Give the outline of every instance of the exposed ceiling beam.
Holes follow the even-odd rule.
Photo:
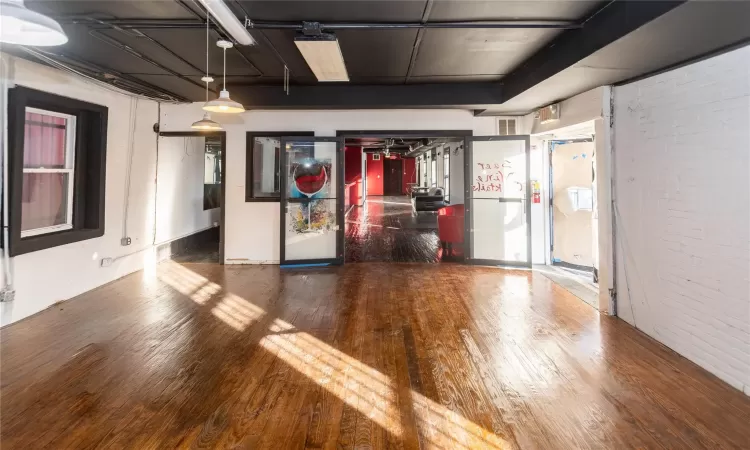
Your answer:
[[[584,22],[582,28],[566,30],[550,43],[526,60],[517,68],[502,79],[504,101],[511,99],[534,86],[569,67],[631,32],[675,8],[681,5],[686,1],[636,1],[614,0],[596,12]]]
[[[489,105],[502,103],[502,89],[498,83],[489,83],[381,85],[320,84],[314,85],[293,85],[288,96],[280,86],[230,85],[229,88],[235,98],[248,108],[257,109],[330,108],[334,109],[381,108],[396,108],[457,107],[467,105]]]

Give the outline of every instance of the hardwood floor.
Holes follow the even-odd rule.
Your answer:
[[[443,254],[438,237],[437,222],[437,214],[428,212],[415,213],[409,196],[371,196],[366,201],[366,205],[362,207],[354,207],[346,217],[345,240],[345,261],[350,262],[416,262],[433,263],[441,261]]]
[[[154,274],[136,273],[1,330],[1,449],[128,448],[136,449],[199,448],[341,449],[608,448],[750,448],[750,399],[616,318],[604,317],[539,273],[448,264],[353,264],[338,268],[284,271],[270,266],[228,266],[166,262]]]

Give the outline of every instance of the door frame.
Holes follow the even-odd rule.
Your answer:
[[[507,266],[531,268],[532,263],[531,206],[530,161],[530,135],[512,135],[508,136],[466,136],[464,142],[464,184],[465,192],[464,196],[465,214],[464,247],[465,263],[475,265]],[[525,203],[525,209],[527,232],[527,261],[525,262],[479,259],[473,259],[472,234],[473,222],[471,212],[473,204],[471,169],[473,165],[473,145],[474,141],[524,141],[526,158],[526,190]]]
[[[386,193],[386,180],[393,176],[392,174],[387,176],[387,174],[385,166],[394,164],[399,165],[399,171],[397,179],[398,189],[397,188],[398,195],[402,195],[403,189],[403,159],[397,159],[383,158],[383,177],[384,185],[383,194],[384,196],[391,195]]]
[[[225,238],[226,228],[225,224],[226,210],[226,172],[227,158],[226,131],[175,131],[173,132],[158,132],[158,137],[206,137],[215,136],[219,137],[221,142],[222,156],[220,165],[221,175],[220,185],[221,193],[220,192],[221,206],[219,224],[220,229],[219,248],[219,264],[225,265]],[[158,171],[158,140],[157,138],[156,155],[156,165]]]
[[[569,144],[590,142],[594,144],[595,151],[595,142],[593,137],[589,138],[557,139],[550,139],[545,141],[547,147],[546,149],[548,156],[548,187],[549,197],[548,206],[549,242],[547,249],[549,265],[558,265],[563,266],[567,265],[575,269],[579,267],[588,270],[583,266],[573,267],[577,265],[567,263],[565,264],[556,264],[554,260],[554,247],[555,243],[554,232],[554,207],[553,203],[554,197],[554,185],[553,180],[554,174],[553,153],[556,146]],[[592,178],[592,189],[594,182]],[[592,163],[596,160],[592,158]]]
[[[280,138],[280,196],[279,200],[280,226],[279,242],[280,246],[280,266],[294,267],[313,266],[340,265],[344,263],[344,243],[345,215],[344,194],[345,190],[344,175],[344,139],[339,137],[303,136],[282,136]],[[287,196],[288,177],[286,144],[290,142],[337,142],[336,156],[336,165],[334,169],[337,175],[338,183],[336,190],[336,215],[338,228],[336,232],[336,257],[316,259],[287,261],[285,251]]]

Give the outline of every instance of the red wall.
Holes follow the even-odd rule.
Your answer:
[[[373,160],[373,154],[368,152],[367,157],[367,195],[383,195],[383,155],[380,160]]]
[[[345,146],[345,156],[344,167],[345,171],[344,178],[347,186],[345,190],[346,206],[354,204],[361,205],[363,196],[362,187],[363,180],[362,175],[362,147]]]
[[[381,153],[381,160],[372,160],[372,154],[367,154],[367,195],[383,195],[384,189],[384,157]],[[403,159],[402,167],[403,171],[402,178],[402,194],[409,194],[408,184],[416,182],[416,167],[414,158],[401,158],[400,155],[394,155],[396,159]]]

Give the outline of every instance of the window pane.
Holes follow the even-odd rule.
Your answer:
[[[270,137],[255,137],[253,144],[253,197],[279,197],[280,185],[279,179],[280,173],[280,155],[279,151],[280,147],[280,138]]]
[[[69,173],[23,173],[21,230],[25,231],[69,223],[68,217],[68,195]]]
[[[69,119],[36,112],[27,108],[25,118],[24,155],[24,168],[66,168],[66,147]]]

